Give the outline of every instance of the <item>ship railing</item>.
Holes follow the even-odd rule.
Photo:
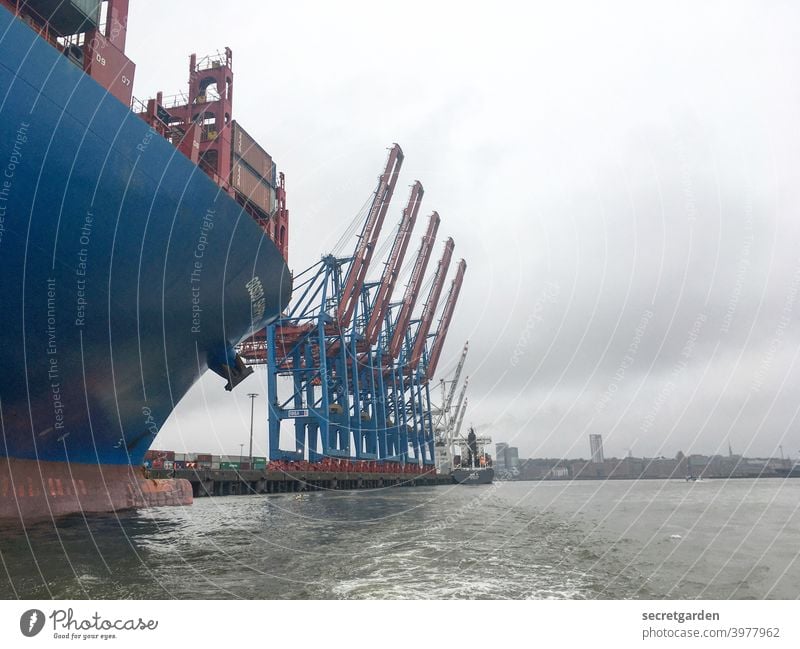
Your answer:
[[[160,107],[166,110],[178,107],[185,107],[188,103],[188,98],[186,94],[179,93],[179,94],[163,97]],[[132,96],[130,107],[133,112],[142,113],[147,111],[148,102],[141,100],[134,96]]]
[[[132,98],[130,107],[132,112],[138,114],[143,114],[147,112],[147,103],[134,96]]]
[[[222,67],[229,64],[229,58],[227,53],[215,52],[217,53],[206,55],[198,59],[195,68],[196,73],[211,69]]]
[[[83,47],[86,41],[86,35],[85,31],[80,33],[67,36],[58,36],[57,39],[58,44],[64,47]]]
[[[180,93],[164,97],[163,97],[161,106],[166,109],[185,106],[189,103],[188,95],[184,93]]]

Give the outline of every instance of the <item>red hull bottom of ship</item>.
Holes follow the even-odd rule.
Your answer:
[[[118,465],[97,465],[0,458],[0,519],[15,519],[25,523],[79,512],[90,513],[108,512],[142,507],[189,505],[193,502],[191,483],[183,479],[146,479],[142,468]]]

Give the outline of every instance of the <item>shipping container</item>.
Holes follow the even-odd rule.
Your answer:
[[[198,463],[202,462],[204,463],[208,463],[210,464],[213,460],[212,455],[210,454],[197,454],[195,458]]]
[[[219,468],[223,470],[227,469],[230,470],[240,470],[240,462],[220,462]]]
[[[258,178],[242,161],[238,160],[233,163],[231,174],[231,184],[235,190],[249,202],[257,207],[267,214],[271,213],[275,205],[275,191],[267,184],[265,180]]]
[[[274,163],[270,155],[234,120],[232,124],[232,138],[233,160],[241,159],[248,165],[254,174],[267,182],[274,189],[276,185],[276,171]]]
[[[87,31],[97,26],[100,19],[100,10],[101,0],[28,0],[27,5],[40,16],[47,19],[51,26],[61,34],[68,35]]]
[[[145,459],[153,460],[154,459],[166,460],[170,460],[174,461],[175,457],[175,451],[168,451],[149,449],[145,455]]]

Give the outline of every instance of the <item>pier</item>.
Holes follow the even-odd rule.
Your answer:
[[[432,472],[420,473],[394,473],[319,471],[241,470],[231,469],[202,469],[150,469],[146,475],[150,478],[183,478],[191,483],[194,497],[260,494],[293,493],[334,490],[377,489],[391,487],[416,487],[449,485],[453,484],[452,476]]]

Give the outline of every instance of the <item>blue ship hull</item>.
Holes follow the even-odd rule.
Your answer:
[[[0,6],[0,309],[2,313],[0,392],[1,457],[47,463],[137,466],[177,403],[208,367],[222,373],[234,362],[232,347],[276,317],[290,299],[291,279],[286,264],[274,244],[232,198],[128,109],[6,10]]]

